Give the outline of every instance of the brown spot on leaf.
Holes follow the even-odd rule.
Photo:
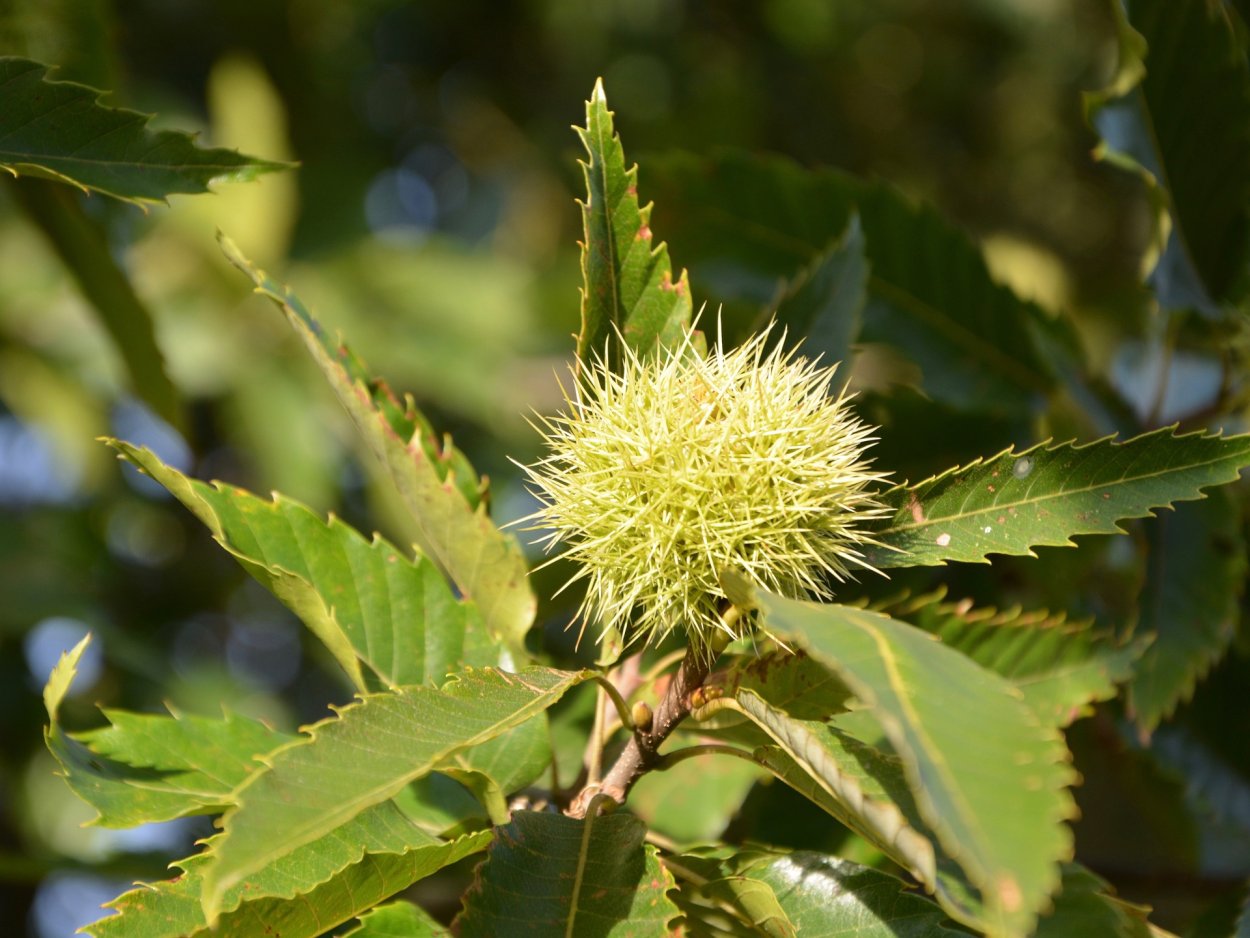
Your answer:
[[[923,509],[918,500],[915,493],[911,492],[909,496],[908,506],[914,523],[919,524],[923,523],[925,519]]]
[[[998,878],[996,884],[996,891],[1002,908],[1009,912],[1015,912],[1021,907],[1022,895],[1020,888],[1014,877],[1007,874],[1001,874]]]

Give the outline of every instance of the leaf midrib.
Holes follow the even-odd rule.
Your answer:
[[[147,170],[155,169],[176,172],[187,169],[224,171],[247,170],[246,166],[212,163],[167,163],[127,160],[109,160],[66,156],[62,154],[47,154],[35,151],[0,150],[0,163],[11,164],[29,164],[39,166],[60,164],[65,165],[84,165],[96,167]],[[25,159],[13,159],[9,157],[17,157]]]
[[[932,516],[927,514],[924,521],[890,525],[875,533],[880,534],[922,529],[935,524],[961,520],[999,511],[1004,508],[1035,505],[1062,498],[1085,494],[1131,482],[1138,482],[1226,462],[1235,461],[1237,457],[1233,453],[1204,461],[1171,466],[1167,469],[1130,476],[1126,474],[1115,480],[1076,488],[1065,489],[1035,497],[1026,497],[1009,501],[997,501],[991,505],[970,511]],[[916,486],[901,486],[886,493],[906,492],[918,493],[920,487],[928,483],[921,483]],[[994,459],[1011,456],[1017,458],[1028,454],[1008,451]],[[989,463],[982,463],[980,468],[989,468]],[[1204,485],[1214,485],[1219,483],[1212,481]],[[898,512],[906,511],[906,506],[902,506]],[[1116,519],[1123,519],[1130,516],[1122,515]],[[923,508],[923,498],[918,498]],[[1178,500],[1174,498],[1167,503]]]
[[[868,636],[876,646],[885,672],[887,681],[910,725],[910,729],[921,746],[930,763],[941,778],[946,791],[959,814],[962,828],[974,837],[977,856],[986,857],[995,855],[987,846],[982,828],[975,824],[976,813],[964,798],[963,787],[950,772],[950,768],[924,729],[924,724],[913,706],[889,643],[879,630],[850,619],[847,623]],[[936,825],[950,826],[945,818],[939,816],[928,789],[917,780],[913,790],[918,802],[926,802],[932,817],[925,820]],[[902,761],[905,773],[910,768],[905,757]],[[908,747],[899,747],[900,756]],[[878,719],[886,715],[878,710]],[[882,720],[883,727],[887,725],[888,718]],[[983,875],[988,871],[981,869]]]

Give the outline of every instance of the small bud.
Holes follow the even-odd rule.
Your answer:
[[[693,690],[690,694],[689,700],[691,709],[697,709],[706,705],[712,701],[721,698],[724,694],[724,690],[721,686],[707,685],[703,685]]]
[[[653,712],[651,707],[644,701],[637,701],[633,706],[631,710],[631,718],[636,729],[644,731],[649,731],[652,725],[653,717]]]

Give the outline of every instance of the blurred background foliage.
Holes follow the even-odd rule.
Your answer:
[[[65,711],[70,724],[95,725],[93,706],[250,712],[289,729],[349,694],[291,616],[241,571],[164,492],[119,465],[95,438],[106,433],[148,445],[181,471],[287,495],[403,540],[403,516],[353,452],[349,424],[282,322],[226,263],[213,240],[216,227],[288,283],[394,387],[406,390],[493,481],[496,518],[517,518],[531,507],[508,458],[533,459],[536,443],[526,413],[552,410],[578,323],[579,151],[571,126],[600,74],[640,175],[642,199],[658,198],[653,227],[691,274],[696,301],[723,305],[730,332],[742,330],[763,305],[722,269],[700,268],[698,244],[679,208],[671,150],[704,154],[735,146],[884,180],[939,209],[978,239],[995,275],[1076,330],[1094,378],[1147,401],[1158,385],[1139,386],[1162,321],[1141,283],[1155,235],[1150,194],[1139,178],[1092,158],[1097,139],[1082,117],[1081,94],[1109,83],[1118,63],[1114,15],[1104,0],[765,0],[759,3],[640,0],[433,3],[371,0],[0,0],[0,51],[60,66],[56,77],[112,90],[109,103],[157,113],[156,126],[200,131],[203,143],[300,163],[299,169],[144,210],[97,196],[79,199],[150,312],[179,405],[181,432],[135,399],[119,352],[10,188],[0,187],[0,812],[0,921],[7,933],[66,936],[134,878],[158,878],[168,856],[186,854],[203,827],[182,821],[124,834],[79,826],[90,811],[51,778],[38,691],[57,655],[87,629],[98,636]],[[1224,729],[1247,725],[1245,638],[1173,723],[1147,752],[1113,707],[1078,725],[1071,738],[1084,777],[1078,856],[1132,899],[1155,903],[1158,922],[1179,930],[1228,919],[1250,858],[1250,755]],[[1135,425],[1115,413],[1101,425],[1047,413],[1021,421],[943,409],[911,387],[906,366],[887,359],[884,384],[865,383],[861,406],[887,428],[879,464],[911,477],[1009,444]],[[1144,575],[1131,545],[1091,539],[1082,550],[935,575],[982,603],[1029,602],[1126,626]],[[732,830],[794,846],[828,847],[835,833],[777,786],[755,788]],[[1217,754],[1223,782],[1244,794],[1235,825],[1211,815],[1186,768],[1195,737]],[[1189,363],[1209,364],[1217,349],[1243,341],[1238,327],[1183,320]],[[783,801],[794,822],[779,830],[751,826]],[[558,642],[568,607],[543,609]],[[902,585],[931,586],[935,573],[921,571]],[[1210,379],[1200,367],[1174,386]]]

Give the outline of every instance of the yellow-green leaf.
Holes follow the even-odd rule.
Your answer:
[[[491,632],[520,656],[522,639],[532,623],[537,603],[529,586],[526,561],[514,536],[500,532],[487,515],[486,486],[474,473],[466,458],[448,442],[440,442],[410,398],[400,399],[382,382],[375,380],[346,346],[332,341],[296,296],[248,261],[228,239],[219,239],[227,258],[253,281],[257,291],[278,305],[315,360],[382,466],[386,469],[422,533],[421,549],[442,567],[466,598],[473,600]]]

